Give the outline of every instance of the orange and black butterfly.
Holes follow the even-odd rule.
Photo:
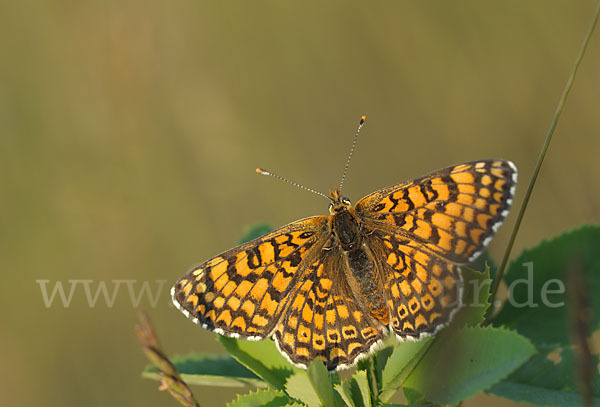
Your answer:
[[[349,367],[380,344],[390,329],[399,339],[419,339],[435,333],[450,321],[454,312],[461,306],[462,280],[459,266],[473,261],[483,250],[507,215],[512,203],[518,171],[512,162],[503,160],[482,160],[449,167],[415,180],[386,188],[366,196],[353,205],[335,188],[330,194],[329,216],[315,216],[294,222],[266,235],[222,253],[186,273],[171,290],[173,303],[188,318],[205,328],[223,335],[252,340],[272,337],[283,355],[295,365],[305,368],[315,358],[322,360],[330,371]]]

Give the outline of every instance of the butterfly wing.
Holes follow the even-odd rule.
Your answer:
[[[517,177],[517,171],[513,162],[502,160],[483,160],[449,167],[410,182],[386,188],[369,195],[358,201],[355,207],[357,212],[369,229],[387,231],[391,234],[398,234],[420,243],[433,253],[454,263],[463,264],[475,259],[489,242],[507,215],[513,200]]]
[[[321,251],[320,247],[328,241],[327,216],[317,216],[294,222],[273,232],[225,252],[209,260],[185,274],[172,288],[171,293],[173,303],[184,315],[205,328],[221,334],[248,339],[261,339],[271,335],[284,309],[289,291],[298,284],[311,264],[311,260]]]
[[[461,304],[462,281],[458,265],[472,261],[481,253],[507,215],[512,202],[516,184],[517,171],[513,163],[501,160],[485,160],[453,166],[407,183],[390,187],[369,195],[357,202],[356,211],[362,220],[368,245],[374,252],[384,276],[384,288],[390,313],[390,326],[400,338],[417,338],[433,333],[450,321],[453,313]]]
[[[384,334],[384,328],[369,312],[352,288],[352,282],[348,279],[350,271],[344,272],[347,266],[343,260],[340,248],[333,246],[323,253],[322,257],[316,258],[295,291],[291,293],[288,308],[273,334],[279,350],[295,365],[306,368],[312,359],[321,359],[330,371],[349,367],[379,344]]]
[[[378,269],[383,271],[383,287],[389,312],[389,320],[390,326],[400,339],[417,339],[434,333],[450,321],[453,314],[461,305],[462,279],[458,266],[433,254],[422,245],[399,234],[394,235],[375,230],[368,238],[369,245],[372,249],[378,264]]]

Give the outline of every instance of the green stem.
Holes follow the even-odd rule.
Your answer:
[[[493,285],[490,301],[491,306],[488,308],[483,325],[488,325],[490,321],[494,301],[504,272],[506,267],[520,226],[543,162],[568,95],[570,91],[580,64],[585,54],[587,47],[600,15],[600,0],[596,7],[592,21],[589,26],[580,49],[579,53],[576,58],[570,75],[562,93],[551,124],[530,181],[522,204],[519,211],[515,225],[513,229],[499,269]]]

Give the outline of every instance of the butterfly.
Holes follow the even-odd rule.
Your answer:
[[[517,168],[512,162],[503,160],[482,160],[448,167],[412,181],[388,187],[365,196],[354,205],[336,189],[330,192],[329,215],[309,217],[292,223],[256,239],[224,252],[191,270],[175,283],[171,291],[173,303],[184,315],[204,328],[229,337],[257,340],[272,337],[281,353],[294,365],[304,368],[315,358],[323,361],[329,371],[348,368],[382,344],[383,338],[391,331],[401,340],[417,340],[435,333],[450,322],[453,315],[461,306],[462,282],[460,266],[474,260],[488,244],[508,213],[513,200],[517,178]]]

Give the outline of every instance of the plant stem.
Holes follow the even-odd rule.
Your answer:
[[[506,267],[520,226],[543,162],[545,157],[568,95],[573,84],[576,74],[584,56],[589,42],[600,15],[600,0],[597,4],[592,21],[589,26],[581,46],[579,53],[576,58],[570,75],[564,88],[557,107],[538,159],[522,204],[520,208],[519,212],[500,266],[499,267],[493,286],[490,298],[490,306],[487,311],[483,325],[489,324],[493,308],[494,301],[504,272]]]

